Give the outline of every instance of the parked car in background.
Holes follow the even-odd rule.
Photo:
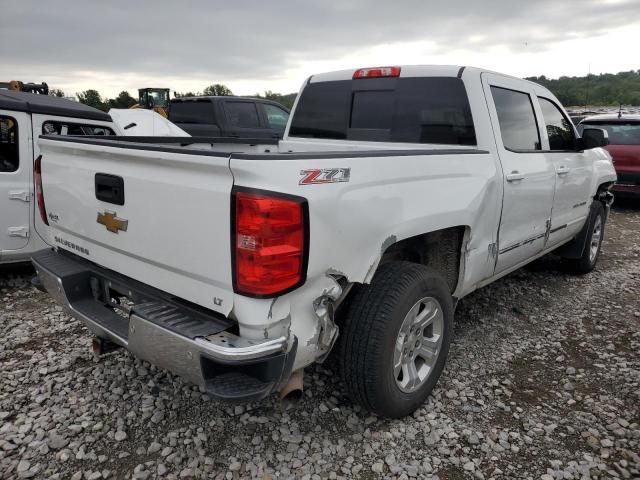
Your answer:
[[[183,130],[193,136],[249,138],[282,138],[289,118],[289,110],[276,102],[264,99],[259,99],[229,96],[202,96],[200,97],[182,97],[171,100],[169,111],[169,120]]]
[[[44,224],[34,204],[34,161],[40,154],[37,138],[42,134],[50,135],[77,135],[108,136],[122,133],[106,113],[77,102],[51,96],[5,90],[0,92],[0,263],[11,263],[28,261],[32,253],[47,246],[42,239]],[[35,174],[39,175],[38,165],[35,161],[36,170]]]
[[[44,287],[94,332],[96,352],[111,342],[158,366],[180,374],[222,401],[254,401],[283,388],[299,369],[324,360],[335,345],[345,387],[353,400],[379,415],[402,417],[418,409],[433,389],[444,367],[453,333],[454,309],[458,299],[552,251],[564,257],[568,269],[579,275],[590,272],[597,263],[612,195],[607,190],[616,180],[603,129],[585,127],[581,138],[554,94],[534,83],[481,69],[452,66],[399,66],[338,71],[311,76],[302,86],[283,140],[152,138],[131,144],[131,137],[93,138],[41,137],[42,171],[38,187],[41,216],[52,216],[47,240],[56,248],[35,254],[32,260]],[[217,98],[176,102],[184,110],[240,103],[242,111],[258,112],[258,105],[242,99]]]
[[[608,133],[609,139],[609,145],[605,147],[611,155],[618,179],[612,190],[619,196],[626,196],[640,198],[640,115],[622,114],[602,114],[588,117],[581,121],[578,127],[580,131],[587,127],[593,127],[605,129]]]

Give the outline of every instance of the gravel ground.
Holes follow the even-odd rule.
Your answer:
[[[63,313],[48,296],[29,286],[30,272],[0,272],[0,478],[98,479],[103,478],[354,478],[525,479],[640,478],[640,203],[614,208],[597,271],[583,278],[565,275],[556,259],[545,259],[465,298],[457,309],[455,338],[447,367],[432,398],[410,418],[394,422],[367,415],[345,398],[338,376],[322,365],[308,369],[305,379],[305,393],[300,403],[284,406],[274,399],[232,409],[213,401],[171,374],[139,361],[123,350],[96,360],[91,356],[89,331]]]

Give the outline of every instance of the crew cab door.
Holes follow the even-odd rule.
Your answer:
[[[23,112],[6,111],[0,110],[0,240],[0,256],[2,251],[13,251],[22,249],[28,244],[29,236],[29,217],[30,211],[32,166],[33,158],[30,140],[31,134],[29,116]]]
[[[538,123],[539,113],[535,94],[531,87],[525,82],[495,74],[484,73],[482,78],[492,125],[495,135],[498,153],[503,170],[504,192],[501,219],[499,230],[496,266],[496,274],[521,264],[542,251],[546,243],[552,207],[556,174],[552,160],[543,153]]]
[[[547,247],[558,244],[565,240],[573,238],[581,228],[589,212],[591,191],[590,182],[592,177],[593,165],[592,161],[585,152],[576,150],[577,138],[573,124],[555,101],[551,99],[539,96],[538,101],[544,126],[541,130],[544,154],[553,165],[556,174],[555,191]]]

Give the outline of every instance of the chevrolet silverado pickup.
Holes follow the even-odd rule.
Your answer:
[[[476,68],[451,66],[394,66],[340,71],[310,76],[302,85],[282,140],[148,137],[78,138],[42,136],[36,179],[37,200],[52,248],[32,257],[43,286],[95,334],[98,353],[113,345],[124,347],[140,358],[184,377],[217,399],[233,402],[256,400],[278,391],[310,363],[324,361],[333,348],[348,395],[366,409],[391,418],[410,414],[426,400],[443,370],[452,337],[456,300],[554,250],[573,273],[586,274],[596,266],[612,196],[608,189],[616,180],[604,130],[586,127],[580,137],[559,102],[548,90],[534,83]]]

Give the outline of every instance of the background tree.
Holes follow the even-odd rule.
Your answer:
[[[197,92],[195,93],[190,91],[188,92],[174,92],[174,96],[175,98],[188,97],[201,96],[202,94],[201,92]]]
[[[93,89],[89,89],[82,92],[77,92],[76,95],[79,101],[84,104],[101,110],[106,111],[107,107],[103,101],[101,96],[98,91]]]
[[[640,105],[640,70],[621,72],[614,74],[601,74],[597,75],[591,74],[581,77],[575,77],[562,76],[557,79],[549,79],[544,76],[526,78],[546,87],[554,93],[565,106],[615,106],[620,104],[629,105]]]
[[[49,95],[52,96],[59,97],[63,97],[65,96],[64,92],[60,89],[59,89],[54,88],[49,90]]]
[[[130,95],[128,91],[121,91],[115,99],[110,99],[105,101],[105,103],[109,109],[112,108],[125,109],[129,108],[137,103],[137,100]]]
[[[257,94],[256,93],[256,97],[263,98],[277,102],[290,109],[292,108],[294,102],[297,95],[296,93],[284,94],[276,93],[269,90],[266,90],[263,95]]]
[[[222,84],[213,84],[203,89],[203,95],[210,96],[230,96],[234,93],[226,86]]]

